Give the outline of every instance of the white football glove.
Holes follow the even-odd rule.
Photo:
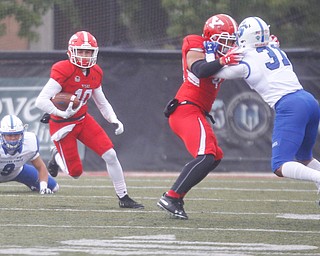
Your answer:
[[[110,118],[107,119],[109,123],[113,124],[116,128],[115,130],[115,134],[118,135],[122,134],[124,131],[124,127],[122,123],[120,122],[115,114],[112,115],[108,117]]]
[[[115,134],[118,135],[122,134],[124,131],[124,127],[122,123],[117,119],[113,121],[112,124],[114,124],[117,128],[115,130]]]
[[[68,108],[64,111],[57,109],[56,110],[53,114],[61,117],[65,119],[67,119],[74,115],[75,114],[79,111],[83,104],[82,100],[79,105],[76,109],[73,109],[73,101],[71,101],[68,106]]]
[[[46,188],[44,188],[40,190],[40,194],[42,195],[47,194],[52,194],[54,193],[50,190],[52,189]]]

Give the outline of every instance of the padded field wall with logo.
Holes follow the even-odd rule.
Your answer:
[[[180,52],[145,51],[125,52],[100,50],[98,62],[104,71],[103,89],[119,118],[124,123],[125,131],[121,136],[114,135],[114,127],[104,120],[91,99],[89,113],[93,115],[105,129],[113,141],[123,168],[127,171],[179,171],[185,163],[191,159],[180,140],[175,136],[169,128],[167,120],[163,114],[163,110],[166,104],[175,94],[181,83],[182,78]],[[216,171],[270,171],[271,142],[273,111],[242,81],[224,81],[212,111],[215,120],[214,129],[225,155],[223,160]],[[0,117],[9,114],[17,114],[24,122],[29,124],[28,130],[36,133],[39,139],[41,154],[46,161],[49,157],[49,150],[52,145],[48,130],[48,126],[39,122],[43,113],[34,106],[34,102],[41,89],[49,78],[51,65],[55,62],[66,58],[66,54],[60,50],[56,52],[38,53],[23,52],[17,53],[3,52],[0,56]],[[288,55],[301,82],[307,90],[314,94],[316,98],[320,100],[320,54],[306,50],[295,51],[291,50]],[[79,148],[85,171],[105,170],[105,163],[89,149],[85,148],[80,143]],[[314,157],[320,158],[319,142],[317,141],[314,153]]]

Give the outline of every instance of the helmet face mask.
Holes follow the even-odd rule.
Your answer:
[[[203,37],[207,40],[209,40],[218,44],[217,52],[220,56],[224,56],[227,52],[227,51],[233,47],[236,41],[236,36],[235,34],[238,28],[237,22],[233,18],[228,15],[224,14],[219,14],[211,17],[207,20],[204,26],[203,31]]]
[[[262,47],[268,45],[269,41],[270,31],[269,27],[261,18],[257,17],[248,17],[241,22],[237,33],[237,45],[241,48],[251,48]]]
[[[17,116],[11,115],[7,115],[1,120],[0,127],[0,143],[6,154],[14,155],[17,151],[21,152],[24,136],[25,127],[22,122]]]
[[[210,39],[210,40],[219,44],[219,46],[217,50],[218,53],[223,56],[235,45],[236,41],[236,36],[234,35],[229,35],[228,33],[224,32],[219,35],[213,35]],[[213,39],[216,38],[218,39]]]
[[[88,32],[84,31],[80,31],[75,34],[70,38],[68,47],[68,51],[67,53],[69,57],[70,62],[75,65],[81,68],[89,68],[95,65],[97,61],[98,52],[99,50],[97,42],[94,36],[92,35]],[[87,53],[92,53],[90,54]]]

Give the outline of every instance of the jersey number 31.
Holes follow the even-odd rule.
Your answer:
[[[257,52],[259,53],[265,51],[263,50],[267,50],[267,53],[269,57],[273,59],[273,62],[269,62],[265,63],[266,67],[271,70],[274,70],[280,67],[280,64],[279,59],[275,51],[279,52],[282,59],[281,60],[284,66],[291,65],[291,64],[287,57],[281,49],[272,45],[271,47],[267,46],[268,47],[262,47],[256,48]],[[272,47],[273,49],[270,48]]]

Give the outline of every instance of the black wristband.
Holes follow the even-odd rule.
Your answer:
[[[191,72],[196,76],[199,78],[204,78],[209,77],[213,75],[219,71],[223,66],[220,64],[219,59],[215,60],[211,62],[206,62],[206,60],[202,59],[204,60],[199,60],[194,62],[191,66]]]

